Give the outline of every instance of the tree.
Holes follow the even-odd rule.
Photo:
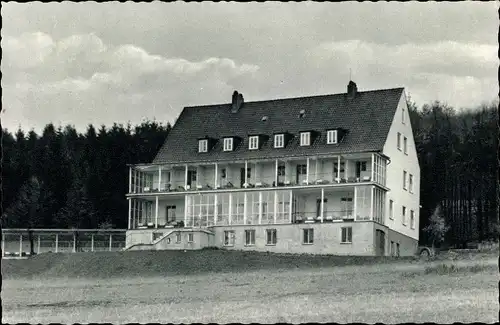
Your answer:
[[[26,226],[28,229],[28,233],[30,244],[30,251],[32,255],[34,252],[34,246],[32,233],[30,229],[41,226],[40,213],[43,208],[43,202],[41,202],[42,195],[41,194],[41,185],[36,177],[31,177],[29,181],[22,186],[18,198],[7,210],[2,217],[2,225],[13,226],[19,225],[20,226]]]
[[[440,242],[444,241],[446,233],[451,228],[446,225],[444,217],[441,210],[441,206],[438,205],[431,216],[429,221],[429,225],[422,230],[427,233],[432,242],[432,247],[434,250],[435,244],[440,244]]]

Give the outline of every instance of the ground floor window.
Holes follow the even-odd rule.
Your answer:
[[[255,230],[245,230],[245,245],[249,246],[250,245],[255,245]]]
[[[181,233],[179,232],[177,233],[176,234],[176,243],[181,243]]]
[[[224,231],[224,246],[233,246],[234,244],[235,239],[235,235],[234,231]]]
[[[266,232],[266,244],[269,245],[276,245],[277,241],[277,230],[275,229],[267,229]]]
[[[342,227],[341,230],[341,242],[344,243],[352,243],[352,227]]]
[[[193,233],[189,233],[188,236],[188,242],[191,243],[194,241],[194,235]]]
[[[313,244],[314,238],[314,229],[303,229],[303,243],[306,244]]]

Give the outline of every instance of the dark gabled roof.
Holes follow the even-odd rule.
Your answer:
[[[220,161],[231,161],[245,159],[277,158],[292,156],[382,151],[399,102],[404,90],[402,87],[392,89],[358,92],[354,98],[350,98],[345,94],[326,95],[252,102],[245,102],[237,113],[231,113],[231,104],[190,107],[185,107],[160,150],[153,161],[154,164],[169,163],[182,163]],[[337,145],[326,145],[326,129],[346,128],[347,132]],[[318,131],[319,135],[310,146],[303,147],[299,146],[299,131],[306,129]],[[252,134],[263,134],[270,136],[259,150],[248,150],[248,137]],[[283,148],[274,148],[272,134],[289,132],[295,137]],[[198,139],[206,136],[218,139],[214,147],[207,153],[198,153]],[[223,152],[222,136],[239,136],[242,140],[232,152]],[[304,117],[299,118],[299,113],[304,108],[306,113]],[[267,121],[262,121],[262,116],[268,116]]]

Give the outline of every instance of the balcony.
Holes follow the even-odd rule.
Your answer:
[[[379,154],[361,154],[332,157],[313,157],[297,159],[248,161],[229,163],[219,163],[196,165],[157,166],[130,167],[129,194],[192,192],[239,189],[314,186],[330,184],[373,183],[385,186],[386,182],[386,167],[387,159]]]
[[[373,220],[380,223],[384,223],[385,199],[385,191],[371,184],[356,186],[349,184],[343,187],[324,187],[320,188],[304,187],[291,189],[283,188],[276,188],[272,190],[205,193],[190,193],[177,196],[161,196],[130,198],[129,203],[129,229],[165,228],[184,227],[204,227],[238,225],[256,225],[279,224],[314,223]]]

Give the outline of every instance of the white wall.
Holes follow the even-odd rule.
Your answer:
[[[420,203],[420,171],[408,110],[406,103],[406,97],[403,95],[400,100],[383,151],[384,154],[390,157],[390,163],[387,167],[387,187],[391,190],[387,192],[386,201],[386,214],[385,223],[392,229],[410,237],[418,240],[419,218],[420,211],[419,207]],[[413,193],[403,189],[403,170],[407,171],[409,178],[409,174],[413,174]],[[394,220],[389,220],[389,200],[394,200]],[[415,229],[410,229],[410,210],[414,210],[415,214]],[[406,227],[402,223],[402,206],[406,206],[407,210],[406,217]],[[403,138],[407,137],[408,148],[407,155],[403,154],[404,147]],[[397,147],[397,133],[401,132],[401,151]],[[405,116],[405,123],[403,124],[402,120],[403,108]]]

